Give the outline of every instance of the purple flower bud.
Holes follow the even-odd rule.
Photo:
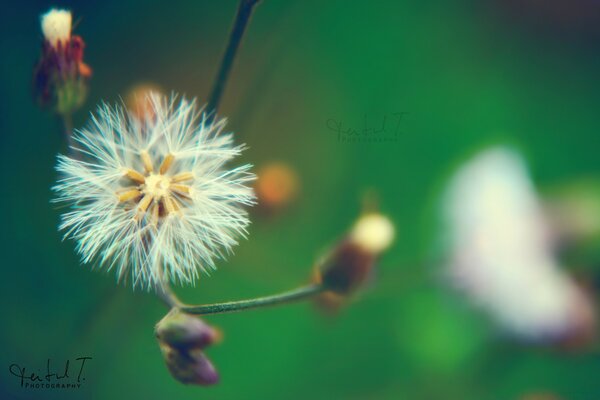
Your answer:
[[[200,349],[194,349],[187,351],[171,347],[161,342],[160,346],[167,366],[172,376],[176,379],[185,384],[212,385],[218,383],[219,379],[218,373],[210,361]]]
[[[202,349],[220,340],[221,336],[220,332],[216,329],[210,326],[197,317],[182,312],[174,308],[156,325],[155,332],[157,338],[162,342],[172,347],[183,349],[190,349],[197,348]]]
[[[167,366],[172,376],[181,382],[187,384],[210,385],[217,383],[219,379],[216,369],[202,351],[206,347],[220,340],[220,332],[207,324],[199,318],[182,312],[177,309],[173,309],[156,325],[155,332],[157,338]]]

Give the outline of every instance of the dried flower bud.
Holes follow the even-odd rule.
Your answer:
[[[349,294],[363,285],[370,275],[377,256],[391,245],[394,237],[394,227],[388,218],[380,214],[373,213],[363,216],[356,222],[347,239],[343,240],[320,265],[320,279],[324,285],[332,291],[339,294]]]
[[[155,330],[156,337],[162,342],[172,347],[184,349],[193,349],[197,348],[202,349],[221,340],[221,335],[219,331],[205,323],[199,318],[180,311],[174,308],[156,325]]]
[[[331,255],[327,257],[321,267],[322,273],[322,283],[331,290],[337,293],[346,294],[355,290],[367,279],[374,263],[374,255],[364,250],[351,241],[345,241],[336,247]]]
[[[217,371],[202,350],[208,346],[220,340],[221,335],[219,331],[205,323],[199,318],[182,312],[174,308],[156,325],[155,332],[159,345],[167,366],[172,376],[181,382],[187,384],[211,385],[218,382],[219,377]]]
[[[87,82],[92,73],[91,68],[83,62],[83,52],[85,44],[81,37],[71,35],[71,27],[72,17],[70,11],[52,9],[41,17],[41,25],[44,36],[44,40],[40,58],[34,70],[33,87],[35,96],[40,106],[47,108],[60,115],[68,115],[78,109],[83,103],[87,95]]]

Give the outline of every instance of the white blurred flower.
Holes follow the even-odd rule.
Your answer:
[[[571,333],[587,323],[592,313],[590,302],[573,280],[561,270],[552,252],[546,220],[523,161],[519,155],[507,148],[497,147],[483,152],[460,168],[451,181],[445,202],[445,214],[448,224],[448,237],[451,256],[449,271],[455,283],[467,292],[474,301],[494,316],[500,323],[513,332],[527,338],[558,338]]]
[[[232,134],[223,132],[225,120],[209,123],[193,101],[169,99],[152,94],[150,101],[154,110],[144,121],[119,106],[100,106],[89,127],[75,132],[73,137],[75,144],[73,156],[59,155],[57,168],[61,177],[54,189],[58,195],[57,201],[71,205],[71,210],[63,214],[60,229],[66,231],[65,236],[77,240],[77,250],[85,263],[95,260],[108,269],[115,269],[119,279],[131,275],[133,286],[148,288],[160,286],[167,280],[193,284],[199,272],[215,268],[214,260],[230,252],[238,236],[245,235],[249,220],[242,206],[254,204],[253,190],[245,185],[255,178],[249,171],[250,165],[225,170],[225,164],[242,152],[244,146],[234,146]]]

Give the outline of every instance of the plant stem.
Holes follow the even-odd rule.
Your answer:
[[[240,0],[232,30],[230,33],[228,43],[221,62],[217,75],[215,79],[206,110],[208,114],[208,122],[212,121],[216,115],[221,98],[238,49],[254,7],[260,0]]]
[[[187,305],[182,303],[172,291],[167,283],[161,287],[159,288],[157,294],[168,307],[177,308],[186,313],[200,315],[237,312],[250,309],[283,304],[308,298],[327,290],[322,284],[312,284],[274,295],[244,300],[204,305]],[[261,0],[240,0],[232,30],[216,76],[206,109],[208,115],[207,122],[212,122],[216,115],[231,69],[254,7]]]
[[[278,294],[274,295],[244,300],[238,301],[219,303],[204,305],[183,305],[179,306],[180,310],[187,313],[198,315],[215,314],[237,312],[244,310],[249,309],[282,304],[305,299],[325,291],[325,287],[319,284],[311,284],[302,287]]]
[[[172,308],[178,307],[182,306],[182,303],[166,282],[162,287],[158,287],[157,291],[157,295],[163,302],[167,307]]]
[[[60,118],[63,126],[63,134],[65,138],[67,145],[69,151],[73,144],[72,133],[73,135],[73,124],[72,115],[70,114],[61,114]]]

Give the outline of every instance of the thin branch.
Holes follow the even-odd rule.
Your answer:
[[[220,102],[225,87],[234,61],[241,41],[252,13],[254,6],[261,0],[240,0],[235,20],[231,31],[226,49],[223,55],[219,69],[215,79],[206,110],[208,114],[208,122],[212,121],[216,115]]]
[[[73,144],[73,137],[72,139],[73,131],[73,122],[72,115],[70,114],[61,114],[60,117],[59,117],[62,123],[63,127],[63,134],[65,138],[69,152],[70,151]]]
[[[237,312],[249,309],[277,305],[283,304],[308,298],[325,291],[325,287],[319,284],[312,284],[278,294],[274,295],[244,300],[204,305],[182,305],[178,308],[184,312],[197,315],[215,314]]]

